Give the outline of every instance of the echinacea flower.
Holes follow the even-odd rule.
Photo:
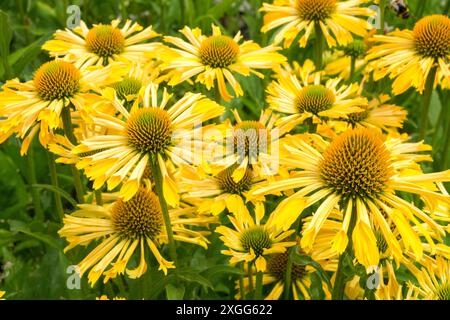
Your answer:
[[[342,79],[338,78],[330,79],[326,81],[325,85],[321,83],[321,77],[320,73],[314,71],[314,64],[305,64],[299,78],[293,71],[282,69],[279,72],[276,79],[267,87],[267,101],[271,109],[289,115],[282,121],[287,121],[302,122],[307,119],[312,119],[312,123],[316,124],[329,119],[336,119],[348,116],[348,114],[362,111],[361,106],[367,105],[367,99],[357,95],[359,87],[357,83],[346,85],[342,83]]]
[[[434,86],[440,84],[444,88],[450,88],[450,18],[444,15],[431,15],[423,18],[416,22],[413,30],[396,30],[386,35],[376,35],[373,37],[374,45],[366,57],[367,60],[373,60],[371,63],[375,69],[374,74],[374,79],[377,80],[388,75],[391,79],[395,79],[392,85],[393,92],[397,95],[402,93],[411,87],[413,87],[421,93],[424,91],[427,78],[432,70],[436,70],[435,78],[433,80]]]
[[[200,94],[187,93],[172,105],[168,107],[171,96],[165,89],[162,93],[162,99],[159,103],[158,90],[158,85],[151,83],[145,89],[138,102],[129,113],[117,99],[112,102],[121,117],[116,117],[102,113],[98,113],[92,117],[92,123],[110,130],[106,134],[90,137],[82,140],[78,146],[71,151],[75,154],[89,154],[78,163],[77,167],[85,170],[85,174],[94,182],[94,188],[99,190],[106,181],[109,190],[116,188],[121,183],[120,195],[127,201],[137,192],[144,172],[150,161],[154,161],[160,168],[163,178],[163,190],[165,199],[169,205],[176,206],[178,202],[178,195],[175,183],[168,174],[165,161],[169,160],[188,164],[194,158],[193,153],[198,152],[191,147],[184,144],[186,137],[186,130],[193,130],[195,125],[221,115],[225,109],[211,100],[206,98]]]
[[[333,248],[340,253],[344,252],[349,241],[347,233],[353,228],[352,237],[355,256],[367,269],[378,264],[380,256],[374,231],[375,227],[380,231],[394,257],[398,260],[402,257],[402,247],[412,250],[416,260],[421,260],[424,249],[418,235],[411,226],[412,223],[420,230],[432,250],[436,246],[422,224],[426,224],[439,240],[444,233],[443,228],[434,221],[422,210],[415,205],[399,197],[395,192],[400,191],[418,195],[429,207],[434,207],[439,200],[449,203],[450,197],[439,192],[435,182],[450,181],[450,170],[427,174],[406,170],[418,161],[422,161],[424,156],[416,153],[430,148],[422,143],[405,143],[400,139],[389,137],[385,138],[376,130],[364,128],[348,130],[330,142],[322,140],[313,147],[300,140],[291,139],[285,147],[290,153],[289,157],[279,161],[299,170],[289,178],[254,187],[250,194],[257,196],[293,189],[297,191],[281,202],[273,213],[275,224],[287,230],[297,218],[304,208],[316,203],[321,203],[303,233],[301,244],[305,251],[311,250],[315,239],[327,218],[339,204],[344,213],[342,228],[333,239]],[[400,235],[400,239],[396,238],[389,227],[388,221],[393,221]],[[401,238],[402,246],[398,243]]]
[[[320,32],[324,35],[327,43],[330,48],[337,44],[341,45],[345,45],[349,43],[353,40],[353,34],[364,37],[372,27],[367,21],[358,17],[368,17],[374,15],[374,11],[360,5],[367,3],[367,0],[353,0],[349,1],[329,0],[275,0],[273,4],[263,3],[261,11],[265,12],[264,21],[264,25],[261,30],[263,33],[276,28],[280,28],[275,34],[274,42],[278,45],[284,38],[284,47],[290,47],[294,39],[301,33],[299,43],[301,47],[305,47],[311,35]]]
[[[144,29],[137,23],[127,20],[121,29],[119,28],[120,20],[116,19],[109,24],[94,24],[90,30],[84,22],[80,20],[80,25],[72,30],[69,29],[56,31],[53,39],[46,42],[43,47],[52,57],[64,57],[65,60],[73,62],[77,66],[106,65],[114,61],[141,62],[145,58],[147,54],[153,51],[161,45],[159,42],[147,43],[143,42],[158,36],[159,34],[152,30],[152,25]]]
[[[60,60],[54,60],[45,63],[35,72],[33,80],[23,83],[16,79],[7,81],[3,86],[3,90],[0,94],[0,112],[4,118],[0,120],[0,144],[14,134],[23,140],[21,151],[22,155],[26,153],[33,138],[38,133],[41,144],[46,147],[54,130],[62,127],[61,113],[64,108],[74,107],[75,110],[88,112],[90,105],[102,97],[89,92],[97,89],[97,85],[105,84],[111,72],[115,72],[112,65],[104,69],[83,67],[79,69],[71,63]]]
[[[162,69],[170,71],[171,79],[169,85],[176,85],[195,76],[197,81],[205,85],[209,91],[213,87],[218,86],[221,95],[225,101],[230,101],[232,97],[227,90],[226,81],[230,84],[236,96],[243,96],[243,90],[233,74],[235,73],[247,76],[254,74],[261,78],[265,77],[255,69],[272,69],[287,61],[285,57],[277,52],[280,48],[271,45],[263,48],[252,41],[245,41],[241,43],[242,37],[239,31],[233,38],[223,35],[219,27],[212,25],[212,36],[204,36],[199,28],[191,29],[187,26],[180,31],[188,40],[188,42],[176,37],[167,36],[163,39],[177,47],[163,50],[160,57],[164,62]]]
[[[409,281],[408,285],[415,295],[421,299],[428,300],[450,300],[450,261],[438,255],[435,259],[429,259],[420,269],[412,263],[408,264],[408,268],[413,274],[417,280],[418,285]]]
[[[231,256],[230,263],[233,265],[242,261],[254,264],[258,272],[264,272],[267,267],[267,258],[272,255],[286,252],[287,248],[295,245],[296,241],[289,241],[289,236],[295,232],[295,230],[284,231],[274,224],[273,214],[271,214],[266,222],[262,225],[261,221],[264,216],[264,204],[260,202],[255,204],[255,218],[252,218],[248,211],[243,211],[227,216],[233,225],[233,229],[223,225],[216,228],[216,232],[222,235],[220,238],[228,249],[220,251],[225,255]]]
[[[322,126],[318,126],[317,133],[318,133],[324,136],[334,136],[337,134],[344,132],[350,128],[362,127],[378,129],[387,132],[394,132],[402,127],[407,116],[407,112],[403,107],[388,103],[389,96],[385,95],[380,95],[379,97],[373,99],[366,105],[360,106],[362,111],[351,113],[344,118],[335,120],[331,120]],[[330,128],[332,132],[330,134]]]
[[[58,233],[70,243],[65,249],[65,252],[79,245],[83,246],[96,241],[101,242],[78,264],[80,276],[90,269],[88,277],[92,287],[103,274],[105,282],[125,272],[130,278],[138,278],[146,272],[148,255],[150,251],[159,263],[159,269],[166,274],[169,268],[175,268],[173,263],[163,258],[158,248],[159,244],[168,242],[163,216],[158,197],[151,190],[141,187],[129,201],[125,202],[119,197],[114,203],[101,206],[88,204],[80,204],[79,209],[70,215],[66,215],[64,219],[64,226]],[[169,210],[175,240],[199,245],[206,248],[208,241],[200,232],[187,229],[185,225],[195,225],[204,223],[202,218],[184,217],[185,213],[192,213],[191,208]],[[140,257],[138,266],[134,269],[128,269],[127,267],[134,254]]]

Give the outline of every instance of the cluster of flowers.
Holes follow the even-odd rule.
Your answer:
[[[146,272],[150,257],[154,256],[164,274],[177,266],[177,242],[184,242],[208,248],[210,231],[219,233],[226,249],[221,253],[231,257],[230,263],[248,270],[237,295],[242,297],[254,287],[252,272],[263,285],[271,285],[266,298],[277,299],[286,291],[296,298],[309,299],[313,268],[291,263],[292,250],[308,255],[330,274],[334,289],[323,283],[326,298],[339,297],[344,289],[348,298],[362,298],[367,293],[358,276],[343,282],[342,269],[344,256],[370,274],[376,269],[382,280],[373,295],[378,299],[450,299],[450,249],[443,241],[448,228],[450,198],[442,183],[450,180],[450,171],[423,173],[420,163],[433,160],[427,152],[432,148],[422,141],[410,143],[408,135],[399,133],[407,114],[402,107],[389,103],[390,96],[382,92],[365,97],[364,84],[390,76],[394,95],[413,87],[422,95],[431,79],[432,90],[436,85],[448,90],[450,83],[450,19],[442,14],[421,18],[412,30],[399,30],[377,36],[366,19],[374,14],[363,0],[275,0],[273,4],[264,3],[264,33],[276,29],[271,46],[262,47],[239,34],[230,37],[214,24],[209,36],[197,28],[186,27],[180,30],[183,37],[164,36],[129,20],[94,25],[90,28],[83,22],[72,30],[59,30],[43,47],[53,59],[39,67],[32,80],[25,82],[14,79],[6,82],[0,95],[0,143],[15,134],[22,142],[21,154],[26,154],[32,140],[37,134],[40,144],[58,157],[56,161],[73,167],[79,209],[63,218],[63,226],[59,232],[69,243],[65,250],[93,243],[97,244],[78,265],[81,274],[87,273],[92,286],[101,278],[104,282],[123,274],[137,279]],[[266,90],[267,98],[259,119],[243,120],[236,110],[226,110],[222,102],[246,95],[238,80],[253,74],[262,78],[270,73],[272,79]],[[316,64],[309,60],[290,63],[279,51],[297,43],[304,48],[313,37],[319,50]],[[403,285],[395,277],[399,267],[408,269],[418,281]],[[80,171],[93,183],[89,193],[80,184]],[[201,86],[216,90],[214,99],[196,92]],[[268,214],[267,199],[276,200],[277,207]],[[170,248],[170,259],[162,255],[161,246]],[[359,84],[352,81],[356,72],[363,78]],[[333,51],[322,52],[320,41]],[[265,148],[253,148],[264,142]],[[309,132],[298,133],[305,126]]]

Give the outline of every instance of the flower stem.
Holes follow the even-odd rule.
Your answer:
[[[167,204],[164,197],[163,190],[163,179],[160,167],[156,158],[152,157],[150,161],[152,170],[153,180],[154,178],[156,192],[158,196],[162,211],[165,225],[168,238],[169,249],[172,261],[176,264],[177,259],[176,244],[174,238],[171,222],[170,218]]]
[[[95,200],[96,198],[96,203],[98,206],[102,206],[103,205],[102,194],[101,190],[94,190]]]
[[[340,255],[337,268],[335,280],[332,293],[332,300],[343,300],[344,296],[345,287],[347,280],[343,270],[344,268],[344,261],[347,256],[353,256],[353,246],[352,235],[356,222],[356,209],[354,204],[353,207],[352,214],[347,234],[349,241],[347,247],[344,253]]]
[[[59,187],[59,185],[57,175],[57,171],[54,154],[50,152],[48,152],[48,161],[49,165],[51,182],[53,186],[58,187]],[[63,221],[64,215],[64,211],[60,194],[56,192],[55,191],[54,196],[55,204],[57,213],[59,218],[60,218],[60,221]]]
[[[262,298],[262,292],[263,276],[263,272],[259,272],[261,271],[257,272],[256,271],[255,284],[255,291],[254,300],[261,300]]]
[[[284,295],[283,299],[285,300],[289,300],[290,296],[292,280],[292,271],[293,263],[291,255],[292,255],[292,251],[295,250],[296,246],[294,246],[288,249],[288,258],[286,266],[286,270],[284,288]],[[301,219],[300,215],[295,222],[292,228],[296,231],[295,232],[292,236],[292,240],[295,240],[300,224]]]
[[[252,298],[253,286],[253,278],[252,267],[252,263],[250,262],[249,261],[247,265],[248,269],[247,271],[248,273],[248,297]]]
[[[350,71],[349,82],[352,82],[353,78],[354,78],[356,66],[356,57],[352,56],[351,59],[351,67]]]
[[[61,115],[63,123],[64,130],[67,137],[72,144],[77,145],[77,140],[74,134],[70,109],[70,105],[62,109]],[[71,165],[71,169],[73,177],[74,184],[77,197],[77,201],[80,203],[84,203],[84,194],[83,187],[81,181],[81,177],[79,172],[75,165]]]
[[[315,23],[315,33],[316,39],[314,49],[315,61],[315,65],[318,70],[322,70],[323,60],[323,33],[319,24]]]
[[[240,265],[240,269],[241,269],[243,273],[239,276],[239,286],[240,290],[241,300],[245,300],[246,296],[245,293],[244,276],[244,262],[241,262]]]
[[[428,116],[431,99],[432,94],[434,87],[434,83],[437,70],[437,66],[434,66],[430,71],[426,80],[425,86],[425,90],[423,96],[423,101],[421,117],[421,124],[419,132],[419,140],[423,140],[426,136],[426,132],[428,124]]]
[[[27,158],[28,162],[28,182],[30,186],[31,190],[32,199],[35,213],[35,216],[37,220],[42,221],[44,220],[44,213],[40,200],[38,189],[33,186],[37,183],[36,172],[34,160],[34,152],[32,148],[32,146],[30,146],[28,150]]]

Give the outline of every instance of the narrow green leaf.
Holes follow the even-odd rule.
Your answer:
[[[298,253],[297,250],[292,250],[291,253],[291,257],[294,264],[296,264],[304,266],[309,265],[316,269],[319,275],[322,279],[327,285],[331,291],[332,287],[330,280],[328,276],[321,266],[320,264],[315,261],[309,256],[305,254]]]
[[[166,291],[167,299],[170,300],[182,300],[184,296],[185,292],[185,288],[183,285],[177,286],[176,286],[172,284],[168,284],[166,287]]]
[[[53,186],[54,185],[42,184],[33,184],[32,186],[35,188],[39,188],[46,189],[59,194],[69,202],[73,207],[77,207],[77,201],[70,196],[71,195],[59,187]]]

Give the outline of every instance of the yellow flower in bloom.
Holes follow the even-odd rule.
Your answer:
[[[286,61],[285,57],[276,52],[280,48],[272,46],[262,47],[252,41],[246,41],[239,43],[242,38],[240,31],[232,38],[222,34],[219,27],[212,25],[213,35],[208,37],[202,34],[200,28],[191,29],[187,26],[180,31],[188,40],[188,42],[176,37],[165,36],[165,41],[176,46],[178,48],[168,48],[162,51],[160,58],[164,61],[162,69],[171,71],[170,85],[175,85],[197,75],[196,81],[206,85],[208,90],[215,86],[214,82],[217,80],[217,85],[224,100],[230,101],[232,97],[227,90],[226,81],[230,84],[236,96],[243,96],[243,91],[233,73],[237,73],[246,76],[254,74],[263,79],[264,75],[254,69],[271,69]]]
[[[237,183],[243,178],[246,171],[249,167],[257,176],[265,177],[273,175],[279,170],[272,165],[271,158],[278,150],[278,140],[298,124],[300,120],[294,121],[280,118],[269,109],[262,110],[258,120],[242,120],[236,109],[232,110],[236,123],[233,127],[229,126],[225,133],[225,141],[226,143],[224,152],[219,155],[224,158],[217,161],[211,160],[215,164],[228,167],[232,165],[235,169],[232,173],[233,180]]]
[[[284,38],[284,47],[290,47],[294,39],[300,34],[302,35],[299,41],[300,47],[305,47],[312,33],[316,34],[319,30],[324,36],[329,47],[333,47],[337,44],[341,45],[345,45],[349,43],[353,40],[353,34],[363,37],[367,34],[367,30],[372,28],[370,24],[364,19],[358,18],[358,16],[367,17],[374,15],[372,10],[359,6],[368,2],[367,0],[353,0],[349,1],[327,0],[275,0],[273,4],[263,3],[261,10],[265,12],[264,21],[264,25],[261,30],[263,33],[276,28],[279,28],[275,35],[274,42],[278,45]]]
[[[295,245],[296,241],[288,241],[288,237],[296,231],[294,230],[284,231],[279,227],[274,224],[273,214],[271,214],[265,224],[261,224],[261,221],[264,216],[264,203],[258,202],[255,206],[255,219],[252,218],[248,211],[243,211],[227,216],[233,225],[234,229],[222,225],[216,228],[216,232],[222,235],[220,238],[228,248],[227,250],[221,250],[223,254],[231,256],[230,263],[233,265],[241,261],[250,262],[254,262],[257,271],[265,272],[267,265],[266,257],[273,255],[286,252],[287,248]]]
[[[152,30],[152,25],[144,29],[137,23],[127,20],[121,29],[119,28],[120,20],[114,20],[109,24],[94,24],[90,30],[83,21],[80,21],[80,25],[72,30],[59,30],[54,34],[55,39],[47,41],[43,46],[44,50],[49,51],[50,56],[59,57],[63,56],[67,60],[72,62],[78,66],[85,65],[89,66],[94,65],[106,65],[114,61],[129,61],[140,62],[145,58],[145,54],[153,51],[158,48],[161,44],[156,42],[152,43],[142,43],[148,40],[158,36],[158,34]]]
[[[282,201],[274,212],[274,224],[287,230],[304,208],[316,203],[321,203],[303,233],[301,245],[307,252],[311,250],[315,239],[327,218],[339,204],[344,213],[342,228],[333,239],[333,247],[340,254],[347,248],[349,228],[353,227],[352,238],[355,255],[359,262],[367,268],[378,265],[380,257],[374,232],[375,228],[380,231],[394,257],[398,260],[402,257],[402,247],[412,250],[417,261],[422,258],[424,249],[417,232],[412,228],[411,223],[416,226],[434,251],[435,245],[428,232],[423,229],[422,223],[426,224],[439,240],[445,230],[424,212],[413,204],[397,196],[395,192],[400,191],[419,195],[423,201],[432,207],[440,200],[449,203],[450,197],[439,192],[434,182],[450,181],[450,170],[427,174],[419,172],[405,175],[403,170],[409,169],[417,161],[424,160],[423,155],[415,153],[430,149],[421,143],[405,143],[400,139],[389,137],[384,139],[382,135],[373,129],[360,128],[349,130],[340,135],[331,142],[321,141],[314,148],[299,138],[297,143],[293,138],[285,146],[290,152],[290,156],[284,159],[280,159],[280,163],[296,168],[298,172],[288,179],[284,179],[256,187],[251,191],[251,195],[260,195],[294,189],[299,190]],[[392,232],[387,221],[392,221],[401,235],[402,246]]]
[[[407,111],[402,107],[392,104],[388,104],[389,96],[385,95],[381,95],[380,97],[371,100],[368,105],[360,107],[363,111],[348,114],[346,118],[329,121],[326,124],[318,126],[317,133],[322,134],[320,135],[334,137],[337,133],[341,133],[351,128],[359,127],[376,128],[389,132],[402,128],[403,123],[407,116]]]
[[[73,106],[76,110],[89,112],[89,106],[95,101],[99,99],[97,95],[90,93],[90,90],[97,90],[96,86],[104,84],[111,72],[115,72],[115,65],[103,69],[92,67],[79,69],[69,62],[58,60],[54,60],[43,64],[35,73],[33,80],[22,83],[17,79],[7,81],[3,86],[3,90],[0,94],[0,113],[4,118],[0,120],[0,144],[15,133],[22,140],[21,155],[25,154],[34,136],[39,132],[39,140],[44,147],[47,145],[54,130],[62,127],[61,113],[63,108]]]
[[[2,299],[1,298],[5,295],[5,291],[0,291],[0,297],[1,300],[4,300]]]
[[[175,177],[182,195],[182,199],[187,202],[197,206],[199,213],[207,213],[217,215],[227,208],[229,212],[237,214],[244,211],[248,216],[249,212],[245,204],[246,200],[246,194],[256,182],[261,181],[250,168],[247,169],[241,179],[237,182],[233,179],[232,175],[237,165],[234,165],[227,168],[222,168],[207,170],[203,170],[200,168],[193,168],[189,166],[181,166]]]
[[[78,168],[85,170],[85,174],[94,182],[94,188],[99,190],[106,181],[110,191],[122,183],[120,194],[126,202],[136,193],[140,185],[142,176],[148,164],[153,161],[159,166],[163,176],[163,190],[165,199],[169,205],[176,206],[178,202],[178,195],[175,183],[168,174],[165,163],[165,159],[178,162],[191,162],[194,157],[193,153],[198,152],[189,144],[185,145],[186,132],[191,132],[195,125],[221,115],[225,111],[223,107],[199,94],[187,93],[167,109],[171,96],[165,89],[162,93],[162,99],[158,104],[158,86],[152,83],[145,88],[139,98],[139,102],[142,106],[136,104],[129,113],[118,100],[114,100],[114,105],[122,117],[118,118],[104,113],[99,113],[93,116],[92,123],[110,130],[106,134],[90,137],[82,140],[78,146],[71,151],[75,154],[88,154],[77,164]]]
[[[401,94],[409,88],[414,86],[421,94],[424,90],[426,81],[430,72],[434,68],[438,68],[434,81],[435,86],[440,83],[443,88],[450,88],[450,18],[443,15],[431,15],[423,18],[416,23],[413,30],[396,30],[386,35],[375,35],[373,39],[375,44],[365,59],[370,60],[374,60],[372,64],[376,70],[374,72],[374,79],[377,80],[389,74],[390,78],[395,79],[392,85],[393,91],[396,95]]]
[[[309,118],[312,118],[313,123],[320,123],[324,120],[330,119],[337,119],[345,117],[351,113],[363,111],[360,107],[368,104],[365,98],[357,96],[358,84],[354,83],[350,85],[341,84],[341,79],[337,78],[327,80],[326,85],[321,84],[321,77],[320,73],[314,73],[314,65],[311,63],[305,63],[299,78],[292,71],[284,70],[280,70],[276,80],[275,80],[267,87],[267,101],[271,109],[290,115],[282,120],[287,122],[294,121],[303,121]]]
[[[417,280],[418,285],[410,282],[408,284],[413,293],[421,299],[428,300],[450,300],[450,263],[447,259],[437,256],[435,260],[429,259],[420,269],[411,263],[408,264],[408,268],[413,274]]]
[[[132,199],[126,202],[119,198],[114,203],[101,206],[86,204],[79,205],[79,209],[72,214],[65,216],[63,228],[59,232],[60,236],[66,238],[70,244],[65,248],[65,252],[79,245],[85,246],[98,239],[100,243],[78,264],[80,276],[90,269],[88,277],[92,287],[103,274],[105,282],[125,272],[131,278],[138,278],[147,270],[148,249],[159,263],[159,269],[167,275],[167,269],[175,267],[173,263],[163,258],[156,245],[169,242],[168,241],[162,213],[158,197],[151,191],[141,187]],[[186,225],[200,225],[205,223],[204,218],[196,218],[192,214],[195,208],[184,208],[169,211],[175,240],[199,245],[206,248],[208,241],[201,232],[186,229]],[[134,269],[128,269],[127,265],[135,253],[139,254],[140,260],[139,265]]]

